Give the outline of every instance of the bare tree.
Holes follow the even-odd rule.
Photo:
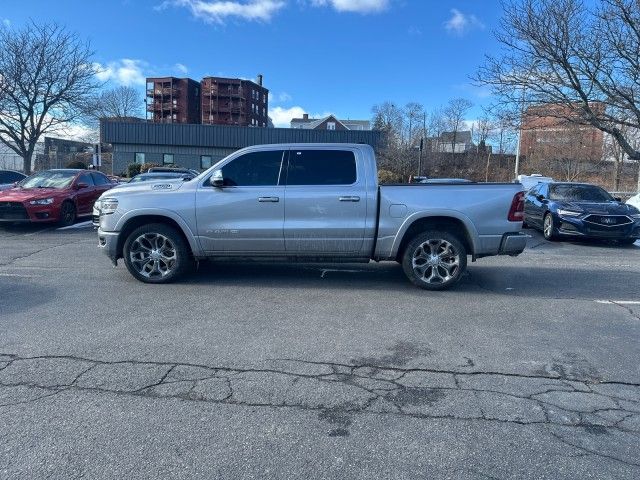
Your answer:
[[[128,86],[121,86],[104,91],[91,100],[89,107],[88,115],[94,119],[106,118],[117,119],[125,119],[138,116],[143,114],[142,106],[143,102],[139,93],[135,88]]]
[[[449,101],[443,110],[444,122],[448,132],[451,132],[451,140],[452,152],[455,153],[455,147],[458,138],[458,134],[464,126],[465,118],[469,110],[473,105],[473,103],[466,99],[462,98],[457,98]]]
[[[24,172],[31,173],[32,157],[38,140],[44,135],[79,118],[86,107],[86,102],[96,89],[95,73],[91,61],[92,53],[88,44],[82,41],[77,35],[56,24],[40,24],[32,23],[20,30],[0,29],[0,141],[23,158]]]
[[[640,159],[640,152],[625,133],[625,127],[640,128],[640,105],[637,94],[640,88],[640,2],[636,0],[597,0],[595,4],[581,0],[507,0],[500,29],[496,35],[503,48],[503,55],[496,57],[488,56],[485,63],[476,74],[476,83],[491,86],[503,105],[516,116],[528,105],[550,104],[563,107],[554,109],[558,117],[576,124],[590,125],[611,135],[631,159]]]
[[[408,126],[407,131],[407,145],[414,145],[417,139],[419,143],[420,133],[422,131],[424,115],[424,108],[422,104],[415,102],[408,102],[404,108],[405,124]]]

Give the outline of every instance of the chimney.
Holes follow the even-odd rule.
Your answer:
[[[308,113],[304,113],[303,116],[303,120],[308,120],[309,118],[309,117]]]
[[[263,86],[263,76],[262,74],[258,74],[257,78],[257,82],[259,86]]]

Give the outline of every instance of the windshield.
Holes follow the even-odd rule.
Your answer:
[[[570,201],[604,202],[612,201],[613,197],[603,189],[599,187],[590,185],[550,185],[549,197],[551,200]]]
[[[74,171],[44,171],[35,174],[25,179],[19,183],[19,186],[23,188],[49,188],[62,189],[67,187],[71,184],[77,173]]]

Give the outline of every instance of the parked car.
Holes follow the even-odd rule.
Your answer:
[[[474,259],[492,255],[518,255],[524,250],[527,236],[521,234],[523,199],[522,185],[511,183],[490,183],[378,185],[375,153],[370,146],[358,144],[280,144],[249,147],[235,152],[190,182],[145,182],[103,194],[97,203],[99,246],[115,265],[121,257],[132,276],[143,282],[163,283],[178,279],[194,260],[208,258],[281,259],[309,262],[362,262],[392,260],[400,262],[407,277],[418,287],[433,290],[448,288],[459,280],[466,268],[468,254]]]
[[[200,174],[200,172],[196,170],[186,168],[176,167],[152,167],[148,169],[147,173],[157,173],[161,172],[168,173],[177,173],[190,174],[196,176]]]
[[[154,172],[150,173],[142,173],[132,177],[130,181],[123,185],[129,185],[136,184],[141,182],[145,182],[159,180],[172,179],[176,179],[191,180],[196,176],[191,173],[175,172]]]
[[[640,210],[640,193],[637,194],[628,199],[626,203]]]
[[[105,191],[111,189],[114,185],[105,175],[99,172],[79,169],[54,169],[38,172],[24,179],[14,187],[0,192],[0,222],[58,222],[65,226],[73,224],[76,218],[91,215],[94,202]]]
[[[522,174],[517,176],[517,182],[521,183],[525,191],[529,190],[538,184],[542,182],[547,183],[554,182],[553,178],[544,176],[540,174],[536,174],[526,175]]]
[[[23,180],[27,176],[22,173],[11,170],[0,170],[0,190],[4,190],[13,187],[16,182]]]
[[[546,239],[551,240],[561,237],[583,237],[612,239],[624,244],[630,244],[640,237],[640,210],[632,205],[623,203],[598,186],[582,183],[540,183],[528,191],[525,197],[524,223],[542,231]]]

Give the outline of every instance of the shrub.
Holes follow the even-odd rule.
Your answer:
[[[87,169],[87,164],[81,161],[75,160],[67,163],[65,168],[80,169]]]
[[[400,175],[390,170],[380,169],[378,172],[378,181],[380,184],[391,183],[401,183],[402,179]]]
[[[133,163],[128,165],[127,170],[127,176],[130,178],[140,173],[141,168],[140,164]]]
[[[145,163],[140,165],[140,171],[141,173],[145,173],[151,168],[156,167],[160,167],[161,165],[154,163]]]

